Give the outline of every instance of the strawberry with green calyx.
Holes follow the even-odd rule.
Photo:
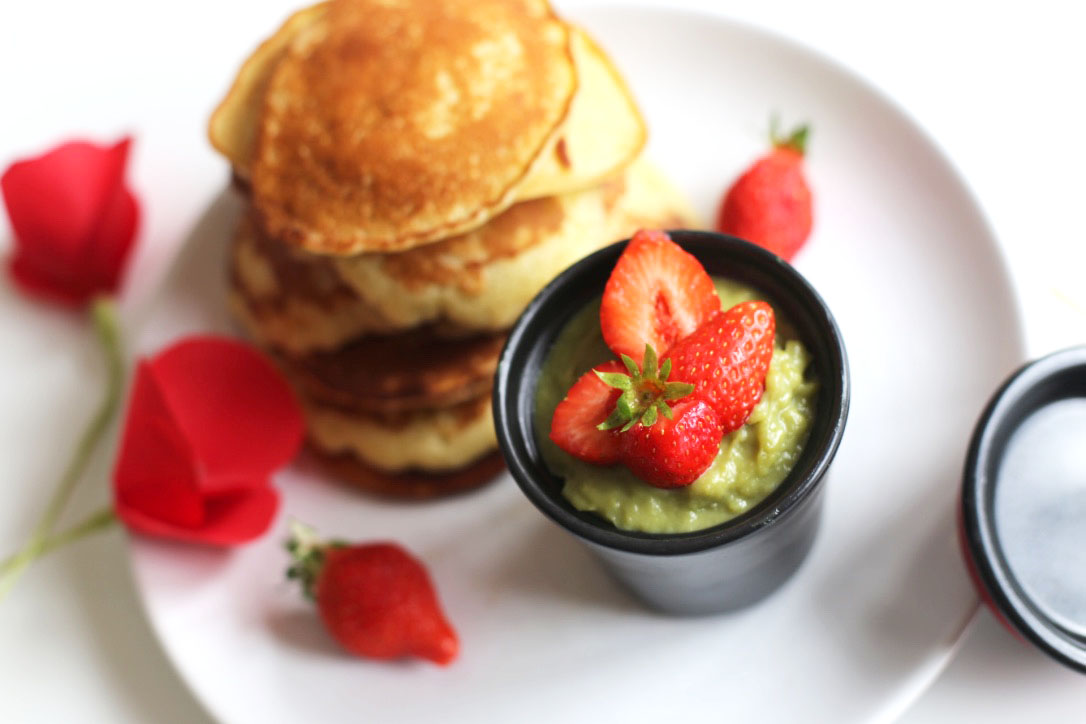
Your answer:
[[[596,372],[601,381],[621,391],[611,415],[597,427],[601,431],[619,429],[620,460],[638,477],[655,487],[668,488],[688,485],[698,478],[716,457],[722,433],[718,417],[713,408],[697,397],[689,397],[695,390],[695,384],[669,380],[672,364],[669,358],[657,370],[657,356],[651,345],[645,345],[641,370],[630,357],[622,355],[628,374],[616,372]]]
[[[602,431],[620,428],[625,433],[637,423],[647,427],[653,425],[659,416],[669,419],[673,418],[672,410],[668,403],[689,395],[695,388],[693,384],[668,380],[673,365],[670,358],[657,370],[657,354],[650,344],[646,344],[643,355],[643,364],[640,370],[635,361],[625,354],[621,358],[629,374],[610,371],[595,371],[600,380],[609,386],[622,391],[615,402],[614,410],[597,428]]]
[[[631,472],[646,483],[661,488],[673,488],[689,485],[700,477],[716,458],[723,433],[717,414],[707,403],[695,396],[679,399],[668,417],[661,417],[648,425],[638,422],[620,436],[622,461]]]
[[[748,240],[790,261],[809,238],[813,222],[812,195],[803,171],[803,162],[809,135],[809,126],[801,126],[786,136],[779,135],[775,119],[770,132],[772,150],[749,167],[726,193],[719,210],[716,227],[719,231]]]
[[[779,124],[779,118],[774,115],[770,122],[770,141],[773,148],[790,150],[801,156],[805,155],[810,132],[810,126],[806,124],[798,126],[788,135],[781,135]]]
[[[693,383],[695,396],[707,402],[717,414],[725,434],[742,426],[763,394],[766,376],[773,353],[775,330],[775,318],[772,307],[764,301],[747,301],[736,305],[727,311],[719,311],[692,334],[682,340],[672,348],[670,360],[673,364],[676,377]]]
[[[457,635],[445,617],[424,565],[397,544],[385,542],[350,544],[340,541],[321,541],[310,527],[294,522],[286,546],[293,560],[286,577],[299,581],[306,596],[316,603],[320,617],[329,633],[349,652],[369,658],[390,659],[414,656],[446,665],[456,657],[459,647]]]
[[[605,343],[617,357],[626,355],[638,361],[646,343],[650,344],[662,358],[673,343],[692,332],[721,305],[713,281],[697,259],[671,240],[665,231],[641,230],[634,235],[620,256],[605,286],[600,307],[600,328]]]

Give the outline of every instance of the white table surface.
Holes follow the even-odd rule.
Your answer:
[[[683,0],[682,5],[705,8],[780,33],[837,59],[894,98],[935,139],[970,183],[1012,265],[1026,323],[1029,357],[1086,341],[1086,228],[1083,211],[1086,186],[1085,94],[1086,44],[1081,39],[1086,10],[1076,2],[970,3],[924,0],[893,5],[844,1],[720,2]],[[205,117],[245,53],[284,16],[289,0],[239,2],[199,0],[168,5],[127,0],[5,4],[0,15],[0,165],[77,133],[107,141],[129,130],[139,137],[132,166],[134,185],[143,194],[146,217],[124,312],[135,316],[187,228],[219,189],[205,180],[225,170],[203,140]],[[0,608],[0,722],[206,722],[207,717],[172,669],[144,619],[129,575],[121,532],[111,530],[50,558],[32,570]],[[33,451],[4,449],[0,490],[0,550],[11,550],[30,530],[71,443],[98,396],[97,386],[56,390],[50,399],[25,400],[8,371],[40,356],[45,376],[68,364],[101,372],[78,320],[26,303],[5,283],[0,285],[0,441],[29,434],[53,442]],[[1086,680],[1014,639],[982,610],[946,671],[903,718],[907,722],[1082,721],[1086,716]],[[104,486],[88,485],[74,503],[73,516],[106,502]],[[109,462],[100,454],[91,473],[105,477]],[[0,221],[0,249],[11,235]],[[25,335],[28,316],[41,334]]]

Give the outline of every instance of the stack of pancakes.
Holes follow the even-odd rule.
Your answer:
[[[306,408],[310,447],[335,474],[375,492],[406,497],[423,497],[465,489],[490,479],[501,468],[490,410],[491,380],[507,330],[533,296],[565,266],[642,227],[690,226],[689,208],[669,184],[639,156],[646,138],[643,121],[619,73],[584,31],[557,18],[545,0],[332,0],[297,12],[247,60],[210,123],[211,142],[230,162],[248,204],[230,254],[233,311],[253,337],[279,361]]]

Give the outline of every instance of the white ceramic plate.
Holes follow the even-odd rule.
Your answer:
[[[156,632],[184,678],[212,713],[228,723],[385,720],[429,722],[631,720],[854,721],[893,717],[917,696],[945,663],[976,603],[956,550],[953,521],[960,466],[973,420],[994,387],[1023,357],[1018,314],[1002,259],[979,209],[945,159],[904,114],[854,76],[815,54],[777,37],[707,16],[661,10],[601,8],[572,14],[593,30],[629,78],[652,129],[651,154],[690,194],[707,219],[725,186],[763,148],[770,111],[814,124],[808,170],[816,196],[816,232],[796,262],[834,309],[849,349],[854,396],[848,428],[830,477],[822,533],[805,567],[770,600],[738,614],[679,620],[647,612],[614,585],[580,546],[536,512],[507,476],[477,494],[432,504],[404,505],[374,501],[323,479],[301,463],[279,476],[286,503],[273,531],[257,544],[221,554],[134,538],[131,549],[135,577]],[[296,591],[284,582],[281,543],[288,514],[348,539],[396,538],[427,561],[464,646],[453,667],[367,662],[339,654]],[[141,338],[141,348],[152,349],[184,332],[231,328],[222,303],[223,249],[237,207],[226,195],[204,216],[162,293]]]

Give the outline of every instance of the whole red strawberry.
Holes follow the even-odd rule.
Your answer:
[[[625,368],[617,361],[612,360],[598,366],[581,376],[570,389],[554,411],[551,422],[550,438],[563,450],[581,460],[598,465],[610,465],[619,462],[619,443],[616,430],[599,430],[597,426],[604,422],[614,408],[621,391],[607,385],[595,372],[610,373],[620,372]]]
[[[716,457],[722,433],[717,414],[704,400],[690,394],[696,389],[693,384],[669,380],[672,364],[668,359],[658,370],[656,353],[651,345],[646,345],[643,354],[644,365],[640,370],[632,358],[622,355],[628,374],[606,371],[595,372],[601,382],[621,392],[613,403],[613,411],[598,427],[599,431],[617,432],[620,460],[636,475],[649,484],[664,488],[677,487],[690,484],[700,476]]]
[[[423,565],[397,544],[386,542],[359,544],[319,541],[311,528],[295,523],[287,547],[295,561],[287,571],[288,578],[300,580],[307,596],[315,601],[320,617],[329,633],[349,652],[369,658],[393,659],[411,656],[428,659],[444,666],[456,658],[459,648],[457,635],[445,617],[429,577]]]
[[[774,346],[775,320],[772,308],[765,301],[746,301],[726,311],[719,311],[693,333],[676,344],[669,353],[674,379],[694,384],[694,396],[706,401],[716,411],[725,434],[742,426],[761,397]]]
[[[621,255],[606,284],[601,303],[600,322],[603,339],[616,356],[627,355],[638,362],[646,344],[651,345],[661,357],[678,340],[692,332],[721,305],[711,278],[697,259],[672,241],[665,232],[642,230],[635,234]]]
[[[639,422],[620,434],[622,462],[638,477],[651,485],[662,488],[680,487],[693,483],[711,464],[719,452],[719,445],[723,434],[717,414],[705,401],[693,396],[678,400],[672,407],[670,416],[659,416],[649,427]]]
[[[787,137],[779,137],[774,129],[771,133],[773,149],[747,169],[726,193],[719,210],[717,224],[718,231],[745,239],[761,246],[787,260],[791,260],[809,237],[813,222],[811,192],[804,175],[803,162],[809,131],[808,126],[802,126]]]

